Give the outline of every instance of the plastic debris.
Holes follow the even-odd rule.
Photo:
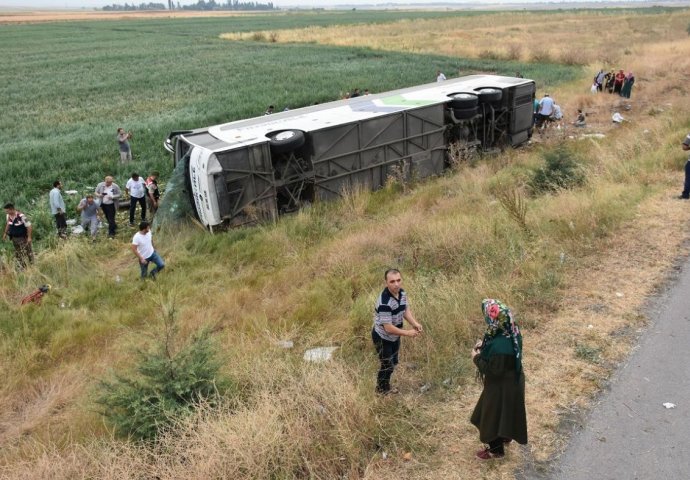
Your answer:
[[[420,392],[420,393],[424,393],[428,391],[431,387],[430,384],[425,384],[419,388]]]
[[[80,225],[76,225],[71,229],[71,233],[75,235],[79,235],[83,233],[84,231],[83,227]]]
[[[285,349],[290,349],[294,347],[294,342],[290,340],[280,340],[276,342],[277,346],[278,346]]]
[[[318,347],[305,351],[303,358],[305,361],[314,362],[324,362],[329,361],[332,357],[333,353],[339,348],[337,347]]]
[[[616,112],[612,115],[612,121],[615,123],[622,123],[624,120],[623,116],[620,113]]]
[[[389,457],[388,456],[387,452],[383,451],[381,454],[382,459],[385,460]]]
[[[666,402],[662,405],[667,409],[672,409],[676,407],[676,405],[674,403]]]
[[[65,223],[69,226],[75,225],[76,223],[76,219],[67,219]]]
[[[623,298],[624,296],[624,294],[620,292],[616,292],[615,295],[615,296],[619,298]]]
[[[404,461],[410,461],[412,458],[412,453],[410,452],[406,452],[402,457]]]
[[[68,195],[77,195],[78,193],[78,191],[76,190],[66,190],[64,193]]]
[[[588,329],[592,329],[594,328],[592,324],[589,324],[587,327]]]

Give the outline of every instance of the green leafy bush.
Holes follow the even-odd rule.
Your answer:
[[[135,370],[124,375],[115,374],[113,379],[100,381],[100,394],[96,402],[104,407],[101,413],[114,427],[118,434],[140,440],[152,440],[174,421],[191,412],[200,401],[212,406],[217,403],[224,394],[229,394],[233,386],[230,381],[219,377],[220,364],[216,358],[217,349],[208,331],[200,331],[175,353],[173,344],[175,335],[175,326],[167,322],[163,338],[148,351],[139,351]]]
[[[563,147],[544,153],[545,165],[537,169],[534,173],[529,183],[529,186],[534,194],[538,194],[548,192],[554,192],[561,189],[567,189],[582,185],[585,180],[585,176],[580,164],[572,153],[567,149]]]

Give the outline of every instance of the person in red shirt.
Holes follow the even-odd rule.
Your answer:
[[[625,80],[625,75],[623,69],[620,69],[618,73],[616,73],[614,83],[614,93],[616,93],[620,94]]]

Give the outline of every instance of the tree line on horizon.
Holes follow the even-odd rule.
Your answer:
[[[277,9],[272,2],[263,3],[259,2],[251,1],[227,0],[223,3],[212,0],[198,0],[195,4],[187,5],[181,5],[179,1],[167,0],[167,4],[152,2],[136,4],[132,3],[117,4],[107,5],[102,8],[103,11],[140,11],[163,10],[197,10],[201,11],[224,10],[272,10]]]

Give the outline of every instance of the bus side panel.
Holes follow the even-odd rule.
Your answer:
[[[446,129],[444,117],[444,105],[440,104],[412,110],[406,112],[406,149],[410,162],[410,175],[415,178],[424,178],[429,176],[441,174],[444,169],[446,152],[447,148],[444,133]]]
[[[215,184],[221,216],[233,226],[259,222],[274,221],[277,217],[276,192],[270,153],[267,142],[224,152],[217,153],[216,156],[223,169],[221,173],[215,176]]]

